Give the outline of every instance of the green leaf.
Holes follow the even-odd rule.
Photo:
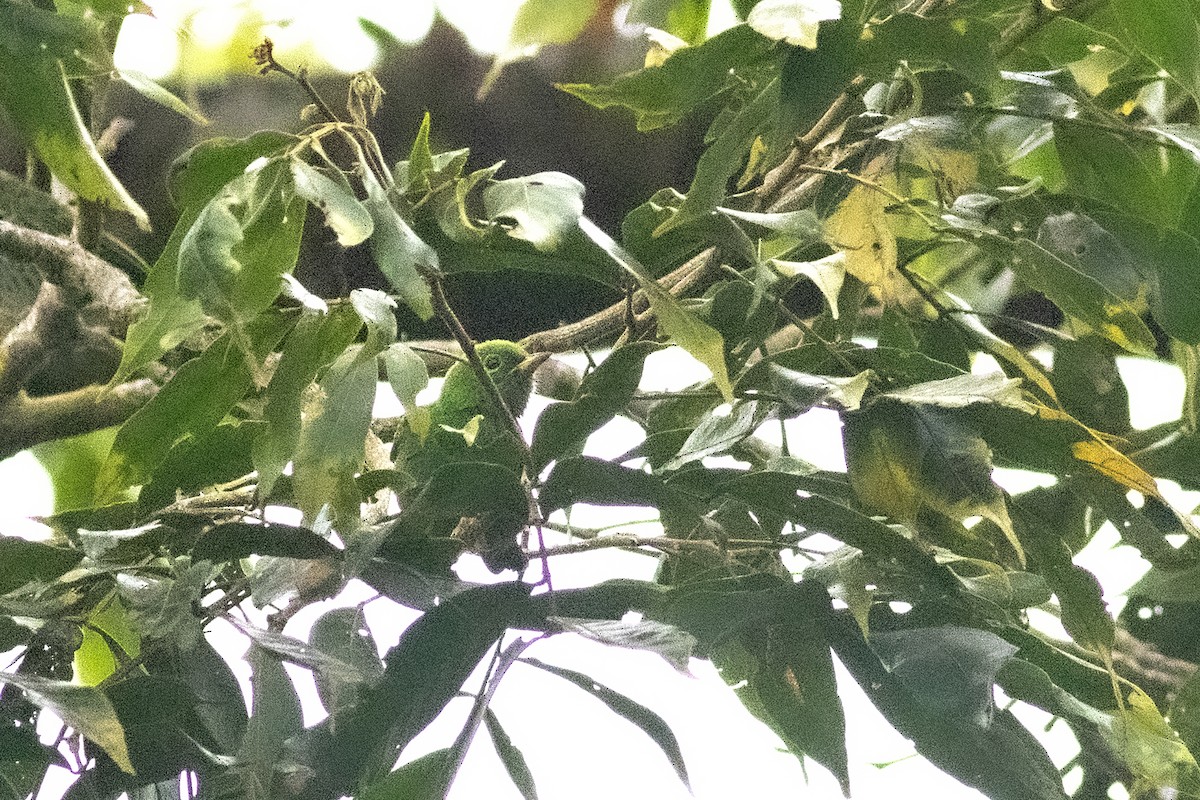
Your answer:
[[[69,770],[69,764],[55,749],[40,743],[35,731],[29,728],[19,728],[4,726],[0,728],[0,759],[0,798],[7,800],[22,800],[36,794],[45,772],[51,764]]]
[[[47,544],[9,536],[0,536],[0,564],[4,565],[0,573],[0,594],[6,593],[33,581],[46,582],[52,581],[76,566],[83,557],[82,552],[52,546]]]
[[[524,0],[515,17],[509,38],[509,48],[516,50],[531,45],[566,44],[574,40],[584,29],[599,7],[599,0]]]
[[[1158,67],[1164,71],[1185,91],[1200,101],[1200,56],[1193,45],[1200,35],[1200,21],[1195,6],[1189,2],[1180,3],[1169,0],[1116,0],[1111,5],[1111,9],[1129,42]]]
[[[492,709],[486,708],[484,721],[494,746],[512,781],[525,800],[537,800],[537,793],[532,774],[521,750],[515,746]]]
[[[871,559],[896,562],[931,585],[947,585],[950,578],[925,551],[898,531],[871,517],[812,491],[815,487],[802,476],[779,472],[757,472],[734,478],[719,486],[720,492],[746,502],[755,513],[767,513],[787,519],[811,533],[824,533],[862,551]]]
[[[1082,567],[1067,563],[1047,571],[1046,577],[1060,602],[1062,624],[1078,645],[1103,654],[1111,652],[1115,639],[1115,623],[1104,602],[1101,588],[1095,576]]]
[[[600,683],[583,673],[530,658],[521,658],[521,663],[529,664],[571,682],[605,704],[614,713],[624,718],[645,732],[661,749],[685,786],[691,789],[687,771],[675,734],[661,717],[646,707]]]
[[[196,561],[207,560],[215,564],[247,558],[252,555],[275,556],[299,559],[310,559],[339,557],[342,551],[332,545],[325,539],[309,529],[275,523],[228,522],[213,526],[203,533],[192,550],[192,558]]]
[[[97,479],[97,497],[113,499],[126,488],[144,482],[167,455],[172,446],[187,436],[200,437],[211,431],[252,386],[254,376],[247,359],[235,353],[232,335],[226,332],[201,355],[183,365],[151,401],[136,412],[119,430],[110,453]],[[267,313],[248,323],[246,331],[253,359],[260,365],[293,323],[285,315]]]
[[[626,18],[629,23],[647,25],[667,32],[690,44],[700,44],[705,38],[709,16],[710,0],[635,0],[631,5]]]
[[[173,503],[181,496],[194,493],[201,489],[242,477],[253,471],[250,452],[252,443],[263,426],[255,421],[243,421],[238,424],[219,425],[201,437],[185,439],[174,446],[144,486],[138,496],[139,513],[145,514]]]
[[[1001,668],[1019,649],[997,635],[987,631],[948,625],[872,635],[870,642],[886,666],[931,713],[966,722],[982,729],[991,724],[995,709],[992,687]]]
[[[774,361],[764,361],[761,367],[752,368],[738,383],[739,390],[756,389],[782,404],[790,417],[801,414],[816,406],[821,405],[844,411],[852,411],[858,408],[873,376],[868,370],[850,378],[812,375],[788,368]]]
[[[326,315],[304,314],[284,344],[280,360],[265,391],[266,403],[263,412],[265,427],[255,438],[252,450],[253,464],[258,473],[259,496],[267,498],[286,465],[292,458],[300,436],[302,399],[319,372],[350,345],[362,326],[362,320],[352,309],[342,306],[331,311]]]
[[[681,305],[678,299],[665,289],[626,251],[587,217],[580,217],[579,224],[584,233],[624,270],[637,279],[648,300],[663,333],[712,371],[714,382],[727,402],[732,400],[732,386],[725,358],[725,343],[720,333]]]
[[[486,217],[504,229],[509,237],[529,242],[539,251],[553,251],[561,245],[565,236],[576,228],[583,211],[584,186],[576,179],[561,172],[543,172],[523,177],[492,182],[483,189],[482,196]]]
[[[340,182],[294,156],[290,161],[291,173],[296,193],[305,200],[314,205],[323,213],[327,226],[333,230],[337,237],[338,244],[344,247],[351,247],[364,241],[372,234],[373,228],[372,218],[363,204],[354,195],[353,191],[345,177],[339,174]]]
[[[203,623],[195,612],[205,592],[206,585],[213,575],[213,567],[206,563],[192,564],[187,557],[180,557],[172,563],[171,577],[155,577],[122,573],[117,577],[118,592],[138,633],[145,639],[163,641],[184,651],[194,649],[202,635]]]
[[[548,406],[539,417],[534,432],[531,448],[534,470],[539,472],[551,462],[564,456],[577,454],[588,437],[617,415],[634,395],[640,382],[646,357],[660,348],[653,343],[636,341],[615,350],[594,370],[584,377],[573,400]]]
[[[1135,216],[1156,225],[1178,225],[1200,170],[1193,155],[1174,147],[1166,147],[1116,131],[1099,130],[1068,120],[1054,121],[1054,143],[1067,178],[1068,188],[1075,193],[1094,199],[1106,206]]]
[[[351,660],[342,659],[334,653],[290,636],[274,631],[246,625],[239,627],[257,646],[286,661],[340,681],[367,685],[379,679],[384,669],[376,657],[373,661],[355,657]],[[341,624],[336,622],[341,617],[335,617],[332,624],[326,623],[323,638],[333,638],[332,627]],[[339,609],[353,613],[354,609]]]
[[[659,236],[677,227],[709,215],[725,203],[730,179],[742,169],[754,142],[773,121],[780,102],[781,85],[778,79],[774,79],[755,91],[752,97],[742,105],[726,123],[698,160],[695,173],[685,199],[675,214],[657,228],[653,235]]]
[[[242,740],[248,718],[245,703],[236,677],[225,660],[205,638],[201,638],[194,649],[182,651],[169,648],[148,648],[143,655],[145,665],[152,675],[168,677],[178,684],[186,686],[194,698],[192,702],[196,715],[202,720],[207,737],[193,736],[196,741],[205,742],[210,738],[218,753],[231,753],[237,750]],[[136,710],[141,717],[152,716],[144,714],[144,705]]]
[[[845,277],[846,272],[844,251],[838,251],[828,256],[809,262],[795,262],[778,259],[770,259],[769,264],[775,271],[787,278],[806,277],[815,285],[825,298],[829,306],[832,318],[837,321],[839,313],[838,299]]]
[[[697,640],[693,635],[673,625],[651,620],[642,620],[635,622],[626,622],[622,620],[590,619],[558,616],[553,619],[563,630],[606,645],[647,651],[657,654],[682,673],[687,673],[690,660],[696,648]]]
[[[887,392],[883,396],[911,405],[922,405],[948,409],[956,409],[979,403],[993,404],[1023,411],[1031,411],[1031,405],[1023,399],[1022,380],[1010,378],[999,372],[979,376],[967,374],[926,382]]]
[[[518,475],[505,466],[483,462],[466,461],[444,465],[437,469],[429,478],[425,486],[407,511],[418,518],[426,515],[458,518],[487,514],[515,520],[524,520],[528,514],[528,500]]]
[[[912,680],[907,682],[887,669],[863,639],[857,625],[850,619],[837,618],[825,611],[820,619],[835,653],[886,719],[903,735],[912,740],[918,751],[940,768],[995,800],[1026,800],[1030,797],[1066,800],[1059,773],[1037,740],[1007,710],[993,711],[989,724],[981,728],[971,716],[952,716],[938,713],[937,708],[948,699],[936,693],[937,674],[910,672]],[[1003,654],[998,643],[993,647],[983,640],[973,640],[978,630],[957,643],[968,657],[967,667],[974,663],[981,666],[963,671],[955,666],[949,667],[960,677],[975,677],[975,686],[986,671],[981,668],[995,662]],[[965,700],[977,696],[970,680],[960,682],[965,693],[957,707],[969,710],[973,705]],[[921,693],[932,688],[934,694],[924,698]],[[982,658],[970,657],[973,651],[982,653]],[[941,655],[953,659],[952,652]]]
[[[430,288],[421,274],[422,270],[438,271],[440,265],[437,252],[417,235],[391,202],[386,192],[371,176],[364,180],[369,195],[363,202],[373,221],[374,232],[370,240],[372,254],[381,271],[401,299],[424,321],[433,316]]]
[[[301,424],[294,457],[293,487],[297,505],[309,522],[314,521],[325,506],[331,506],[335,515],[335,524],[341,529],[352,529],[358,520],[360,497],[354,478],[362,467],[366,436],[369,431],[378,373],[375,356],[363,347],[351,345],[331,365],[314,391],[307,392],[302,402]]]
[[[428,368],[424,360],[408,345],[398,342],[392,344],[380,355],[388,381],[395,395],[404,408],[406,424],[423,442],[430,429],[431,421],[430,410],[426,407],[417,405],[416,396],[428,386],[429,380]]]
[[[736,401],[729,413],[723,416],[709,415],[690,434],[676,455],[660,468],[664,471],[674,471],[689,463],[714,455],[725,453],[732,447],[749,437],[765,421],[770,410],[769,404],[752,401]]]
[[[180,244],[177,276],[178,290],[183,297],[197,299],[206,313],[227,325],[237,338],[239,346],[249,348],[241,339],[242,329],[251,318],[270,307],[282,290],[282,275],[291,271],[296,262],[304,220],[303,201],[295,195],[291,169],[286,161],[274,158],[228,182],[205,206]]]
[[[135,673],[132,677],[113,684],[105,690],[124,728],[131,760],[137,771],[137,783],[142,784],[176,778],[182,770],[201,769],[208,764],[203,750],[216,745],[197,709],[205,704],[187,683],[172,677]],[[145,709],[154,709],[154,714],[147,714]]]
[[[117,76],[133,89],[147,99],[160,105],[200,125],[206,125],[211,124],[207,118],[160,84],[145,74],[135,70],[121,69],[116,72]]]
[[[435,170],[434,156],[430,144],[431,116],[426,110],[413,143],[405,169],[404,181],[397,179],[406,192],[429,187],[430,174]]]
[[[34,676],[0,671],[0,682],[20,688],[33,704],[58,716],[61,720],[101,748],[123,771],[133,775],[134,768],[131,762],[124,730],[112,704],[103,692],[97,689]]]
[[[1180,787],[1179,796],[1194,796],[1200,785],[1200,773],[1195,758],[1176,732],[1161,715],[1151,698],[1139,690],[1130,694],[1128,702],[1114,714],[1111,730],[1107,737],[1110,745],[1121,756],[1132,773],[1141,781],[1149,785]]]
[[[101,156],[78,110],[68,81],[65,60],[75,73],[111,69],[111,59],[94,23],[65,18],[48,11],[6,1],[0,7],[0,106],[6,111],[20,135],[56,177],[81,199],[131,214],[141,229],[150,230],[149,216],[114,175]]]
[[[661,66],[651,67],[619,77],[609,86],[596,86],[585,84],[558,84],[559,88],[598,108],[605,108],[616,105],[630,109],[636,115],[638,131],[647,131],[677,123],[696,108],[730,84],[730,69],[749,66],[763,61],[771,53],[773,43],[747,26],[739,24],[697,46],[675,51]]]
[[[303,715],[300,701],[279,657],[257,644],[252,644],[247,660],[251,668],[251,713],[238,754],[241,770],[242,791],[249,796],[256,796],[265,787],[274,786],[276,767],[284,751],[284,742],[303,731]]]
[[[168,241],[148,274],[142,290],[149,300],[149,306],[142,318],[131,325],[126,337],[121,364],[109,384],[114,386],[126,380],[139,369],[154,361],[202,327],[205,317],[198,302],[180,293],[177,281],[179,252],[182,242],[210,200],[257,159],[274,155],[297,141],[293,135],[271,131],[263,131],[245,139],[216,138],[206,141],[186,152],[173,163],[168,183],[171,194],[180,209],[180,217]]]
[[[387,655],[383,677],[361,702],[342,717],[334,735],[325,741],[311,765],[333,796],[349,793],[360,783],[370,784],[389,771],[401,750],[434,719],[456,694],[484,655],[508,627],[524,617],[529,605],[529,587],[519,583],[503,583],[466,590],[432,609],[405,630],[395,648]]]
[[[317,688],[324,706],[331,715],[336,716],[354,705],[361,697],[362,693],[382,675],[383,667],[370,632],[366,627],[361,610],[354,608],[331,609],[313,624],[310,636],[311,644],[317,651],[337,659],[340,664],[348,666],[350,670],[332,669],[318,666]]]
[[[568,508],[575,503],[586,503],[600,505],[630,505],[657,508],[666,501],[670,492],[660,478],[604,460],[587,457],[574,457],[558,461],[542,486],[540,500],[544,513]]]
[[[1018,276],[1033,288],[1043,293],[1067,314],[1092,328],[1121,347],[1135,354],[1148,355],[1153,353],[1155,346],[1154,336],[1128,301],[1120,298],[1098,281],[1082,272],[1038,244],[1027,239],[1017,239],[1010,264]]]
[[[993,49],[999,37],[998,31],[985,22],[965,16],[954,18],[921,16],[916,14],[905,13],[890,16],[882,23],[869,26],[860,53],[861,63],[880,79],[890,79],[898,64],[905,61],[912,68],[946,65],[956,70],[978,87],[989,88],[999,81],[1000,75]]]
[[[443,800],[446,788],[447,771],[450,766],[451,748],[446,748],[433,751],[400,767],[368,785],[356,796],[364,800]]]

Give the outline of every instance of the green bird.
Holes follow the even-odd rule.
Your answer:
[[[439,398],[429,409],[429,430],[423,441],[410,427],[398,432],[393,448],[393,460],[414,479],[412,488],[401,496],[402,507],[413,507],[439,470],[464,462],[483,462],[504,467],[519,477],[523,471],[525,449],[468,362],[458,362],[448,369]],[[527,520],[515,520],[507,515],[501,518],[485,512],[473,517],[412,521],[421,525],[423,536],[452,535],[465,541],[470,549],[480,553],[493,572],[508,568],[520,570],[525,559],[516,543],[516,535]],[[533,373],[550,354],[530,355],[523,347],[509,340],[491,340],[476,345],[476,353],[514,417],[524,412],[533,389]],[[487,487],[481,487],[480,496],[486,496]],[[416,533],[406,524],[406,534]]]

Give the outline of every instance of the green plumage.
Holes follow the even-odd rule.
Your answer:
[[[401,496],[402,508],[421,505],[416,498],[438,480],[448,480],[445,471],[437,478],[438,470],[462,462],[484,462],[504,467],[518,477],[522,474],[525,450],[469,363],[459,362],[447,372],[439,398],[429,409],[430,430],[423,441],[407,426],[398,432],[392,452],[397,466],[413,478],[413,488]],[[485,513],[468,518],[411,518],[401,524],[402,535],[445,536],[452,535],[465,541],[470,549],[480,553],[492,571],[523,568],[525,558],[515,540],[526,520]],[[477,344],[476,353],[514,417],[524,412],[533,388],[533,370],[545,359],[532,358],[520,345],[502,339]],[[485,497],[493,487],[480,486],[479,493]]]

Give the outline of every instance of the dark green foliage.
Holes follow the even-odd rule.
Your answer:
[[[1143,661],[1141,638],[1169,656],[1195,662],[1200,536],[1187,508],[1174,508],[1160,480],[1200,490],[1200,22],[1194,2],[844,2],[840,19],[811,2],[734,3],[742,22],[709,38],[706,0],[638,0],[627,19],[660,29],[645,68],[565,83],[562,102],[627,109],[640,132],[692,120],[707,130],[690,178],[628,210],[617,239],[585,214],[599,199],[566,173],[509,174],[443,146],[433,113],[394,159],[370,130],[372,77],[352,79],[352,123],[308,115],[302,131],[202,140],[175,162],[168,184],[179,218],[137,287],[141,300],[121,307],[62,263],[103,269],[79,246],[54,259],[30,259],[30,231],[69,232],[64,209],[46,193],[4,176],[12,201],[0,209],[0,285],[13,309],[0,341],[0,442],[10,453],[36,443],[59,493],[45,543],[0,535],[0,649],[21,654],[0,676],[0,800],[25,798],[62,756],[29,734],[45,713],[58,715],[85,743],[71,797],[102,800],[177,792],[181,773],[195,773],[202,798],[443,798],[481,728],[521,797],[537,797],[537,742],[513,739],[489,703],[509,668],[569,682],[642,731],[686,787],[699,773],[664,716],[578,671],[522,654],[542,637],[581,636],[606,647],[641,649],[684,671],[691,658],[710,659],[742,703],[799,759],[809,758],[854,792],[833,657],[920,755],[995,800],[1067,797],[1040,735],[998,702],[995,689],[1066,721],[1081,745],[1082,800],[1123,782],[1132,796],[1200,797],[1200,684]],[[50,174],[75,195],[80,243],[103,209],[145,218],[91,141],[107,75],[195,122],[200,115],[143,75],[113,73],[110,47],[126,7],[110,2],[43,4],[0,0],[0,111],[36,161],[30,178],[45,189]],[[474,343],[455,315],[455,288],[489,291],[510,271],[594,282],[614,304],[583,324]],[[609,3],[529,0],[487,85],[513,60],[604,30]],[[318,298],[293,277],[306,223],[377,264],[379,285]],[[25,378],[30,346],[69,347],[80,330],[124,350],[106,389],[82,368],[68,393]],[[363,606],[325,610],[304,642],[283,625],[356,579],[420,615],[381,658]],[[1179,420],[1138,431],[1125,368],[1131,355],[1177,366],[1186,390]],[[1114,620],[1104,585],[1076,558],[1106,524],[1153,565]],[[613,546],[657,558],[654,580],[620,578],[550,592],[560,558]],[[205,636],[220,619],[250,639],[250,713],[231,669]],[[812,411],[841,424],[845,466],[815,467],[802,433]],[[406,748],[450,703],[468,696],[463,735],[416,759]],[[404,327],[413,318],[446,326],[464,355],[450,364]],[[286,664],[312,672],[329,717],[309,727]],[[661,359],[689,355],[701,369],[694,385],[662,391]],[[625,509],[624,523],[653,518],[659,526],[588,528],[588,505]],[[1044,472],[1042,487],[1011,494],[996,467]],[[479,585],[459,576],[471,558],[512,577]],[[1041,633],[1033,608],[1056,615],[1069,642]],[[527,426],[521,419],[537,390],[558,400]],[[392,391],[404,415],[377,419],[379,389]],[[42,273],[58,285],[56,305],[34,303]],[[267,42],[254,55],[267,81],[275,69]],[[569,351],[587,359],[581,372],[547,357]],[[613,446],[618,425],[646,436]]]

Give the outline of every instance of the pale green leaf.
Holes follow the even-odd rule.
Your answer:
[[[190,106],[173,93],[145,74],[139,71],[122,68],[116,72],[119,78],[144,97],[200,125],[209,125],[209,121],[204,115]]]
[[[583,212],[584,185],[576,179],[560,172],[543,172],[523,177],[492,182],[484,188],[482,195],[486,216],[505,230],[508,236],[529,242],[540,251],[551,251],[559,247],[567,233],[574,231]]]
[[[314,205],[324,214],[326,223],[336,234],[339,245],[349,247],[359,244],[370,236],[373,230],[372,218],[363,204],[355,197],[351,188],[344,178],[340,181],[336,180],[297,158],[291,158],[290,163],[295,190],[298,195]]]
[[[98,689],[24,674],[0,672],[0,683],[7,683],[21,689],[32,703],[58,716],[66,725],[70,726],[103,749],[124,772],[133,774],[134,770],[127,747],[125,733],[114,708],[106,695]]]

